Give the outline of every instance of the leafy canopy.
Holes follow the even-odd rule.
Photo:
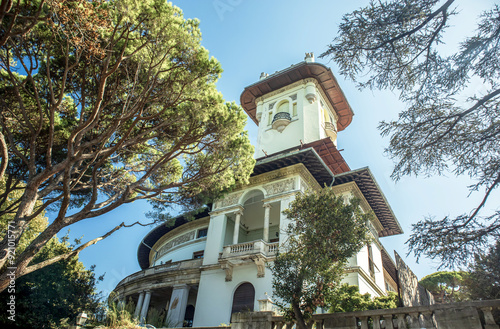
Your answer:
[[[418,282],[426,289],[433,294],[435,301],[439,303],[454,302],[461,301],[468,298],[464,292],[465,280],[467,276],[467,273],[462,271],[439,271],[426,276]]]
[[[19,1],[12,7],[2,7],[2,26],[11,33],[0,44],[0,150],[3,154],[0,165],[0,178],[5,177],[6,194],[24,189],[13,206],[4,208],[5,198],[0,198],[0,216],[11,215],[16,242],[20,241],[30,222],[45,210],[53,210],[55,219],[16,257],[17,278],[33,270],[27,266],[45,244],[61,229],[82,220],[105,214],[126,203],[146,199],[162,211],[170,204],[199,205],[208,197],[217,196],[238,183],[246,183],[253,166],[253,148],[244,129],[246,116],[241,108],[233,103],[226,103],[214,86],[222,70],[219,63],[202,47],[198,20],[184,19],[180,9],[163,0],[123,0],[101,1],[73,0]],[[75,255],[83,249],[127,225],[123,222],[103,236],[81,245],[53,261]],[[8,241],[5,237],[0,243],[0,269],[6,262]],[[0,271],[0,290],[5,288],[7,282],[6,271]],[[26,17],[35,17],[36,24],[26,25]]]
[[[290,221],[289,225],[285,229],[287,237],[274,261],[270,267],[273,274],[273,295],[283,301],[277,305],[296,320],[298,328],[305,328],[305,321],[315,310],[319,306],[325,306],[325,300],[334,295],[339,288],[347,260],[369,242],[366,221],[371,219],[371,214],[363,214],[356,199],[346,200],[342,197],[337,197],[331,188],[326,187],[318,192],[304,195],[299,194],[291,204],[289,208],[283,211]]]
[[[414,225],[412,235],[408,242],[409,248],[417,257],[424,256],[440,260],[443,267],[464,265],[473,260],[473,255],[483,249],[500,236],[500,212],[496,210],[488,212],[488,200],[496,207],[499,203],[490,200],[491,193],[500,185],[500,61],[500,6],[495,4],[479,16],[476,30],[463,39],[455,53],[447,54],[442,53],[446,29],[452,24],[460,25],[459,14],[468,14],[456,9],[460,0],[394,0],[371,1],[367,6],[345,15],[339,27],[339,33],[322,57],[331,57],[339,66],[341,73],[357,83],[360,88],[397,90],[406,107],[395,121],[379,123],[382,135],[390,137],[390,143],[385,152],[396,162],[392,177],[397,180],[406,175],[429,175],[451,172],[457,175],[467,175],[476,182],[469,188],[471,192],[483,193],[483,198],[475,208],[454,218],[448,216],[442,219],[427,218]]]
[[[476,255],[474,264],[470,265],[468,270],[468,274],[465,279],[465,287],[470,299],[477,300],[500,299],[500,243],[498,240],[494,246],[493,246],[486,252]]]
[[[369,310],[398,308],[399,300],[397,293],[393,292],[389,292],[387,296],[383,296],[372,298],[369,293],[361,294],[358,286],[351,286],[347,284],[343,284],[335,295],[330,298],[327,302],[330,313],[337,312],[349,312]]]

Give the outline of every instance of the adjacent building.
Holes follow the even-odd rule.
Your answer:
[[[271,75],[262,74],[259,81],[245,88],[241,96],[241,105],[258,127],[258,138],[256,148],[256,164],[248,185],[240,186],[220,200],[216,200],[203,212],[196,215],[194,221],[179,216],[172,227],[160,225],[147,234],[138,248],[138,260],[142,270],[123,279],[114,290],[121,299],[132,299],[137,305],[135,315],[144,319],[151,308],[167,311],[169,321],[181,326],[215,326],[230,322],[232,312],[259,309],[259,300],[263,306],[272,297],[271,274],[266,264],[272,261],[285,237],[281,229],[288,225],[288,219],[282,213],[297,194],[321,189],[325,186],[332,187],[340,196],[360,198],[363,212],[373,211],[375,215],[369,226],[374,241],[350,259],[346,272],[345,282],[359,286],[361,292],[379,296],[397,290],[397,278],[394,264],[380,241],[384,237],[402,233],[402,229],[368,167],[351,170],[337,148],[337,135],[351,123],[354,114],[330,69],[316,62],[312,54],[307,54],[304,61]]]

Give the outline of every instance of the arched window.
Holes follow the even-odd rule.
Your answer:
[[[289,102],[287,101],[283,101],[283,102],[279,104],[277,111],[278,112],[285,112],[289,113]]]
[[[252,312],[254,309],[255,290],[252,284],[247,282],[240,285],[236,290],[233,297],[233,301],[231,314],[238,312]]]

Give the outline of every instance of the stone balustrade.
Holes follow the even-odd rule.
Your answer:
[[[173,271],[186,268],[196,268],[200,267],[202,263],[202,259],[196,259],[190,260],[181,261],[159,265],[152,267],[146,269],[132,274],[123,279],[118,283],[117,288],[123,285],[154,274]]]
[[[324,329],[411,329],[415,328],[424,329],[499,329],[499,323],[494,320],[493,312],[500,310],[500,300],[491,300],[487,301],[477,301],[447,304],[439,304],[428,306],[408,307],[392,309],[328,314],[314,314],[307,328]],[[273,316],[272,312],[233,313],[232,324],[232,329],[251,329],[255,328],[266,329],[291,329],[295,323],[287,323],[282,316]]]
[[[270,257],[275,256],[278,249],[278,242],[272,243],[268,243],[262,240],[257,240],[255,241],[247,242],[225,246],[221,255],[221,259],[242,256],[246,256],[256,254],[262,254],[263,256]]]

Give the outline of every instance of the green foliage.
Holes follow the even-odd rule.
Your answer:
[[[397,180],[406,175],[430,175],[450,172],[457,175],[467,175],[476,182],[468,188],[472,192],[484,193],[482,200],[470,211],[455,217],[446,217],[442,219],[427,218],[414,225],[412,235],[408,242],[409,248],[418,257],[423,256],[440,260],[443,267],[465,266],[473,260],[474,254],[479,253],[500,236],[500,214],[498,210],[488,213],[488,202],[491,194],[500,184],[500,67],[499,63],[500,53],[500,6],[494,3],[491,9],[483,12],[478,20],[477,29],[464,39],[455,53],[448,55],[440,53],[448,26],[461,24],[459,14],[466,16],[467,12],[456,9],[455,0],[440,1],[436,0],[386,0],[382,1],[372,1],[365,7],[345,15],[339,27],[339,33],[322,57],[328,56],[336,61],[342,74],[357,82],[360,88],[397,90],[406,106],[396,121],[382,122],[379,127],[383,136],[390,136],[390,143],[385,152],[397,162],[391,177]],[[494,204],[489,209],[497,208]]]
[[[15,292],[16,300],[16,322],[7,319],[8,313],[0,314],[0,321],[2,328],[56,328],[62,319],[68,318],[70,323],[74,323],[76,317],[81,311],[90,314],[95,313],[100,309],[99,296],[96,291],[95,283],[103,278],[95,278],[94,269],[86,270],[78,258],[74,257],[51,265],[26,275],[16,280]],[[33,260],[33,264],[67,252],[72,249],[65,240],[61,243],[57,238],[53,238],[42,249]],[[1,301],[6,301],[12,293],[6,290],[0,294]]]
[[[118,329],[133,328],[139,328],[139,321],[133,318],[133,314],[135,305],[130,299],[127,304],[112,302],[109,304],[106,310],[106,319],[105,321],[107,326],[102,328]]]
[[[488,253],[478,254],[475,258],[475,263],[469,267],[468,275],[465,279],[466,290],[470,298],[474,300],[500,299],[500,243],[498,240],[495,245],[489,249]]]
[[[164,327],[165,321],[165,310],[160,311],[153,307],[148,310],[147,319],[146,323],[150,324],[158,328]]]
[[[273,294],[284,302],[278,306],[297,321],[297,325],[301,328],[305,326],[304,322],[315,310],[319,306],[325,306],[325,300],[335,293],[339,288],[346,262],[368,242],[368,231],[365,222],[371,219],[370,215],[361,213],[358,200],[351,200],[346,203],[342,197],[337,197],[330,188],[326,187],[318,192],[305,195],[298,195],[284,212],[291,221],[286,230],[288,237],[284,243],[283,248],[270,267],[273,274]]]
[[[389,292],[387,296],[383,296],[372,298],[370,293],[360,294],[359,287],[346,284],[344,284],[339,289],[337,293],[327,300],[327,304],[331,313],[336,312],[349,312],[369,310],[398,308],[399,299],[395,292]]]
[[[419,282],[423,287],[433,294],[434,298],[437,303],[458,302],[467,298],[463,291],[465,283],[464,281],[467,277],[467,273],[462,271],[439,271],[423,277]]]
[[[51,208],[55,213],[55,219],[17,258],[17,276],[22,276],[26,266],[42,246],[61,229],[82,220],[103,215],[126,203],[146,199],[153,204],[153,222],[169,217],[159,216],[171,205],[201,206],[207,198],[219,196],[239,183],[246,183],[254,165],[253,148],[244,129],[247,117],[241,107],[225,101],[214,85],[222,72],[220,64],[202,47],[198,19],[184,19],[180,9],[163,0],[122,0],[102,1],[68,0],[69,1],[19,2],[15,8],[22,14],[31,15],[39,9],[42,19],[32,19],[35,24],[22,33],[13,33],[5,43],[0,42],[0,141],[7,142],[8,162],[5,173],[7,194],[23,186],[17,202],[7,211],[12,214],[15,238],[20,238],[38,213]],[[0,269],[5,261],[7,239],[0,241]],[[0,271],[0,289],[6,286],[6,273]],[[4,200],[0,196],[0,217],[5,214]],[[11,24],[24,24],[20,18]]]

